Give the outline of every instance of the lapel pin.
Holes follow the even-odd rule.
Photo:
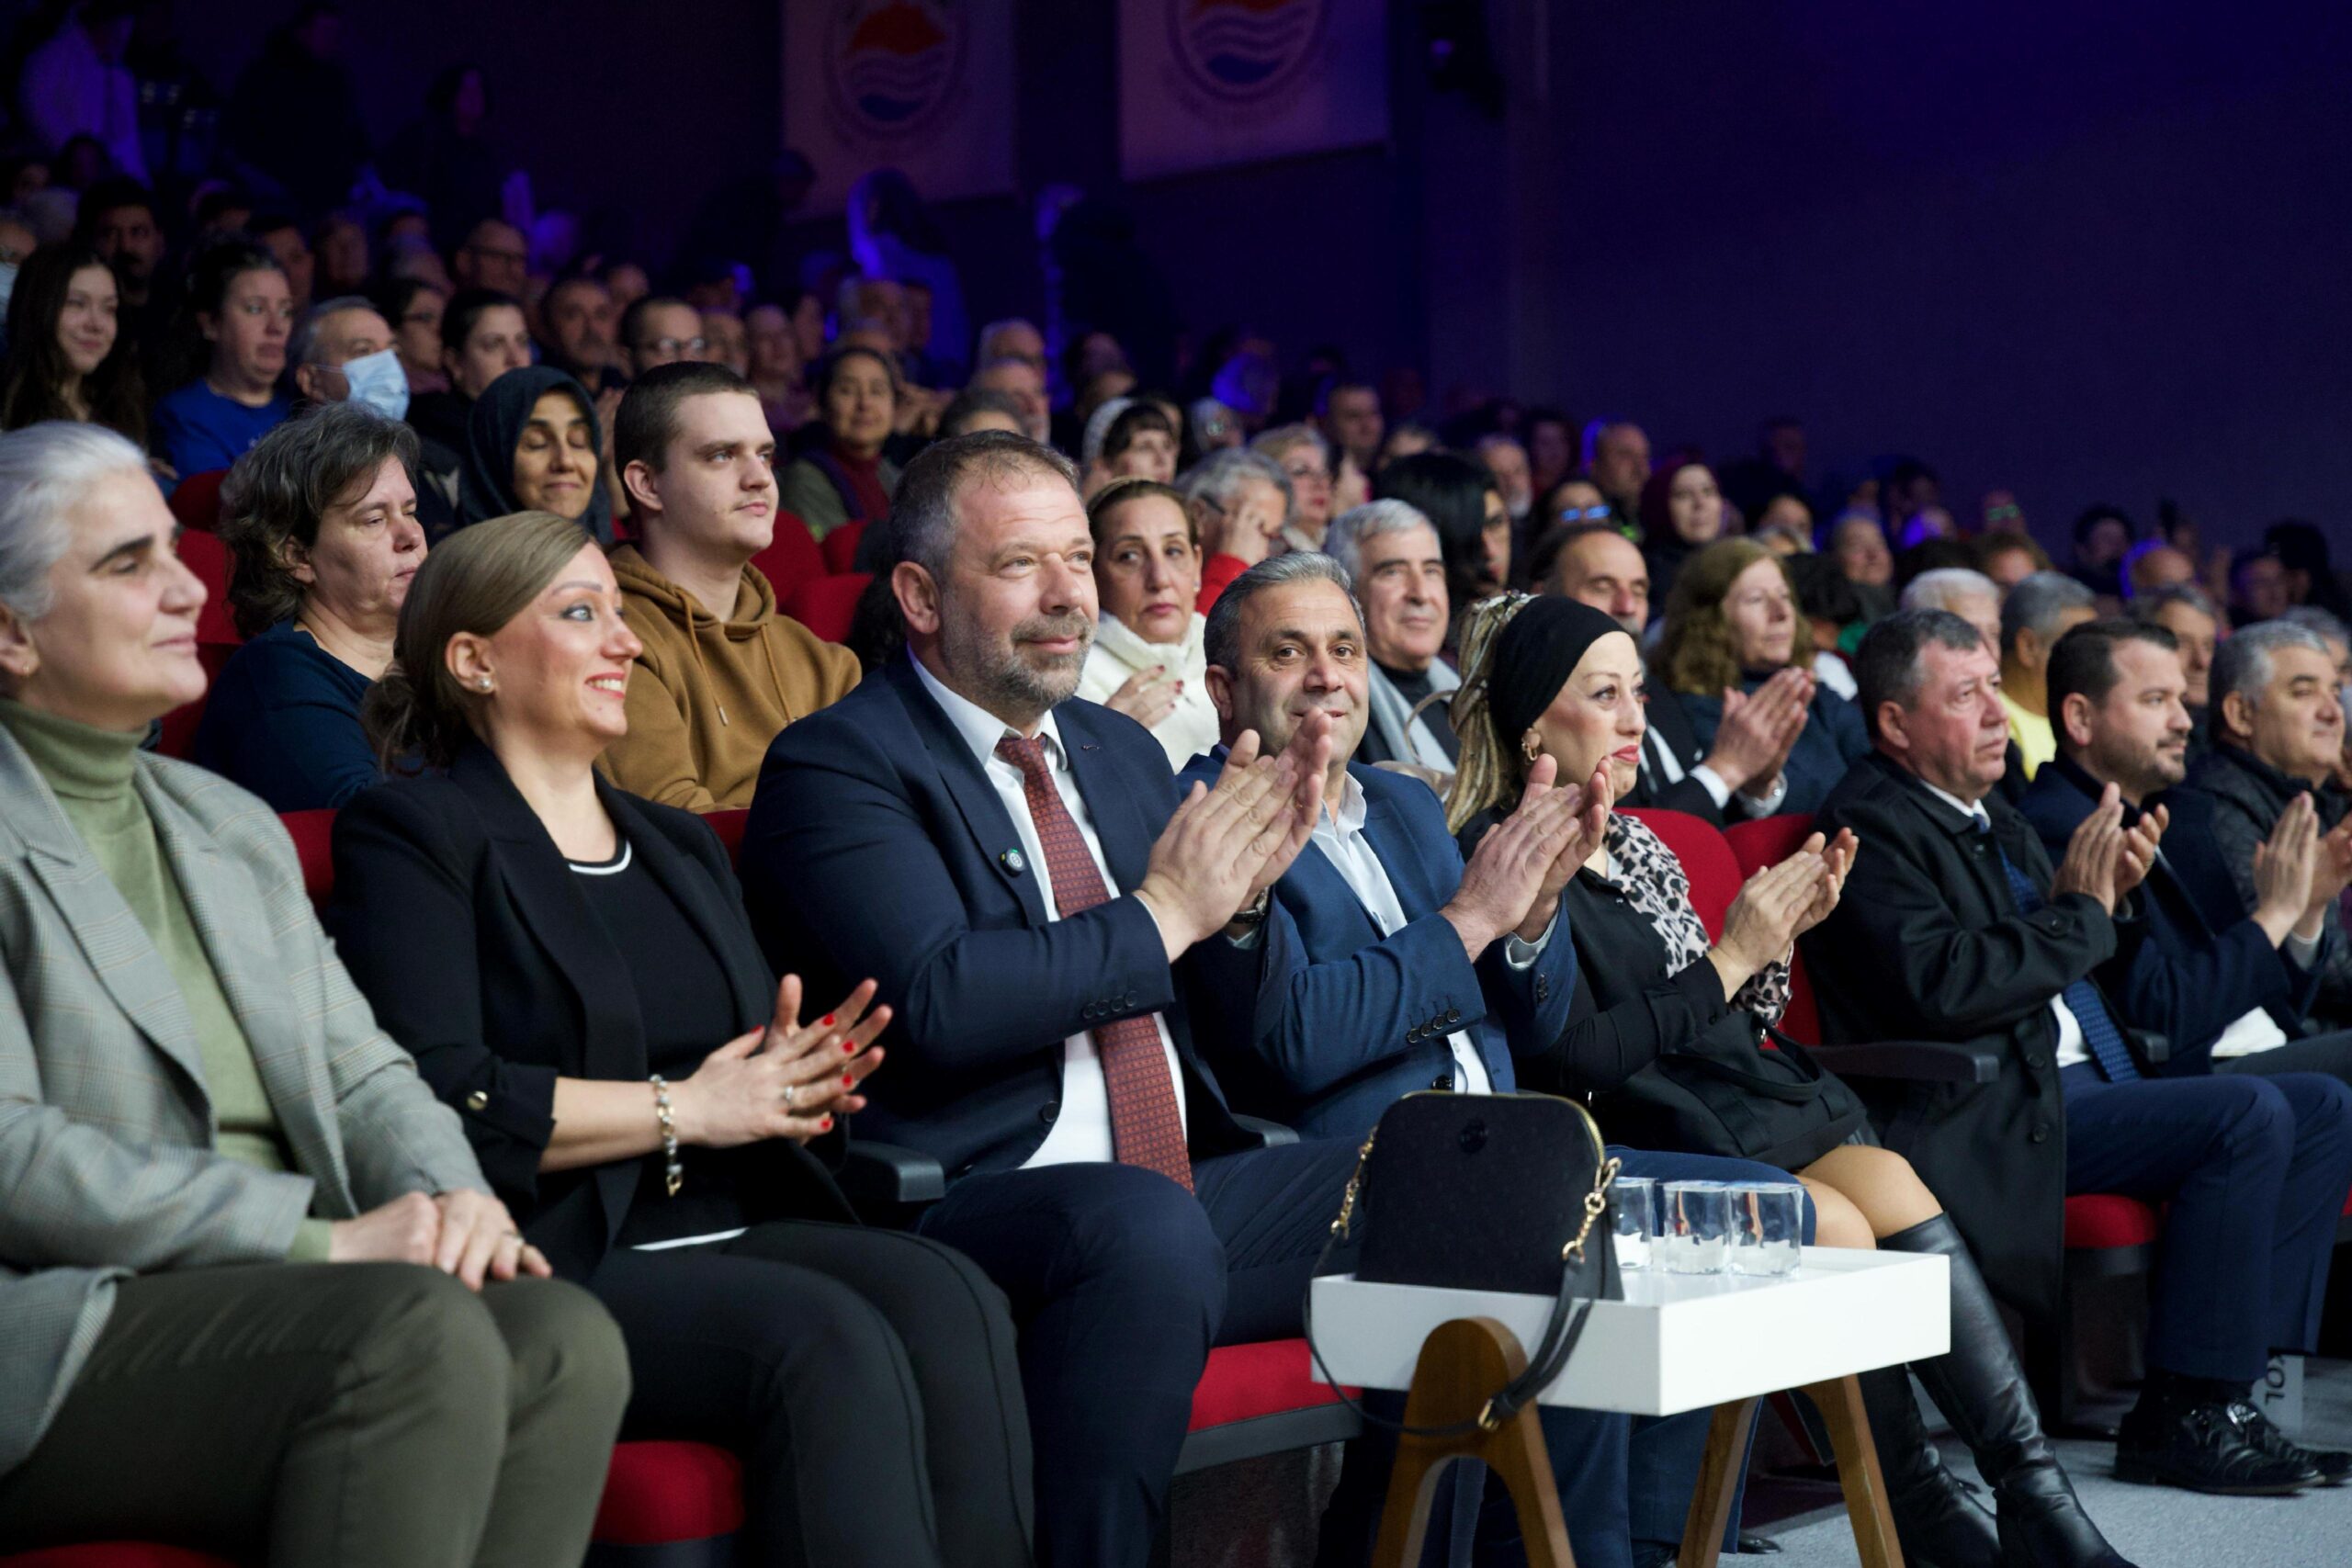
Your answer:
[[[1015,875],[1021,874],[1025,867],[1025,860],[1021,852],[1015,848],[1003,852],[1000,856],[1000,864],[1010,874]]]

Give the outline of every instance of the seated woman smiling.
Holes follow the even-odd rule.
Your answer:
[[[700,818],[617,791],[596,773],[598,759],[627,729],[626,689],[638,652],[606,555],[567,519],[538,512],[478,523],[434,548],[402,607],[394,667],[371,695],[367,716],[381,753],[443,771],[396,776],[345,807],[335,823],[334,931],[354,976],[461,1122],[487,1174],[560,1276],[586,1284],[619,1319],[636,1379],[625,1431],[724,1443],[743,1455],[751,1562],[1008,1568],[1031,1561],[1027,1428],[1005,1297],[962,1255],[913,1235],[860,1227],[814,1149],[835,1156],[891,1010],[873,1007],[872,982],[806,1022],[797,978],[775,983],[743,909],[725,850]]]
[[[1076,694],[1132,716],[1153,731],[1177,771],[1217,745],[1218,718],[1206,689],[1203,636],[1206,619],[1193,609],[1200,585],[1201,559],[1192,514],[1180,492],[1152,479],[1116,479],[1097,493],[1087,508],[1096,553],[1092,566],[1101,615]]]
[[[604,434],[591,397],[575,378],[548,366],[526,366],[502,373],[469,408],[460,476],[460,514],[465,526],[523,511],[542,511],[577,523],[602,545],[613,542],[613,501],[601,475]]]
[[[1514,1057],[1521,1087],[1594,1098],[1596,1114],[1613,1141],[1760,1160],[1792,1169],[1815,1199],[1821,1245],[1935,1254],[1949,1259],[1951,1351],[1911,1369],[1972,1449],[1997,1502],[1997,1523],[1943,1465],[1923,1430],[1904,1367],[1864,1374],[1864,1391],[1906,1558],[1942,1564],[2059,1564],[2123,1568],[2080,1507],[2040,1419],[1995,1303],[1958,1232],[1906,1160],[1878,1145],[1851,1091],[1826,1074],[1802,1112],[1782,1097],[1819,1073],[1761,1047],[1762,1032],[1787,1003],[1789,954],[1796,937],[1832,912],[1857,846],[1849,833],[1826,845],[1819,835],[1743,886],[1712,943],[1690,903],[1688,879],[1672,852],[1639,820],[1612,810],[1592,856],[1561,892],[1559,918],[1578,956],[1569,1027],[1546,1048]],[[1453,708],[1463,752],[1447,816],[1468,849],[1521,797],[1528,769],[1542,757],[1611,800],[1634,785],[1646,724],[1642,659],[1633,637],[1605,613],[1569,598],[1510,595],[1476,604],[1464,625],[1464,682]],[[1671,1098],[1644,1091],[1668,1070],[1727,1097],[1747,1089],[1740,1117],[1721,1119],[1722,1141],[1702,1144]]]

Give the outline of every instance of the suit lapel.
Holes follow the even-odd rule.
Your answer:
[[[322,1180],[331,1172],[339,1184],[348,1185],[323,1054],[310,1046],[308,1021],[277,973],[283,962],[270,914],[246,870],[220,854],[209,835],[157,777],[141,768],[136,782],[156,829],[168,870],[175,875],[185,907],[254,1058],[255,1068],[294,1158],[295,1168]]]
[[[1019,853],[1021,839],[1001,798],[965,741],[906,660],[893,660],[883,666],[883,676],[896,693],[979,851],[1020,901],[1032,927],[1047,923],[1038,879],[1046,874],[1043,866],[1026,866]]]
[[[1116,776],[1099,735],[1076,704],[1065,704],[1056,711],[1056,720],[1072,773],[1094,826],[1114,887],[1130,892],[1143,880],[1157,832],[1145,818],[1134,792]]]
[[[58,908],[96,978],[114,1002],[159,1052],[179,1067],[199,1107],[209,1115],[209,1101],[193,1021],[169,965],[63,812],[43,779],[11,735],[0,728],[0,797],[25,807],[12,813],[12,825],[27,845],[28,864]]]

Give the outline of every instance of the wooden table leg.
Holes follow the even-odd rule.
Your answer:
[[[1403,1568],[1419,1559],[1436,1483],[1446,1462],[1455,1459],[1479,1459],[1497,1472],[1514,1498],[1530,1568],[1575,1568],[1536,1410],[1532,1404],[1491,1432],[1472,1427],[1459,1436],[1442,1438],[1400,1437],[1373,1561],[1374,1568]],[[1424,1343],[1407,1400],[1404,1420],[1410,1427],[1444,1427],[1475,1421],[1489,1397],[1526,1368],[1525,1353],[1510,1329],[1493,1318],[1455,1319],[1439,1326]]]
[[[1903,1558],[1889,1508],[1886,1486],[1867,1417],[1858,1378],[1849,1375],[1804,1388],[1822,1414],[1832,1441],[1861,1568],[1902,1568]]]
[[[1701,1470],[1685,1524],[1678,1561],[1679,1568],[1713,1568],[1719,1558],[1723,1540],[1740,1480],[1759,1399],[1752,1397],[1717,1405],[1711,1423]]]

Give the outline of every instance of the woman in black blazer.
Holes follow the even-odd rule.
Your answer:
[[[382,1021],[463,1121],[487,1175],[560,1274],[588,1285],[623,1325],[636,1385],[623,1434],[718,1441],[744,1456],[752,1562],[839,1564],[1026,1563],[1032,1561],[1028,1438],[1012,1326],[1001,1293],[962,1255],[918,1236],[859,1227],[817,1154],[838,1148],[889,1010],[872,1009],[872,982],[804,1028],[797,978],[774,990],[721,845],[698,818],[616,791],[594,772],[605,745],[626,730],[622,696],[636,651],[605,557],[573,523],[525,513],[463,530],[427,558],[403,606],[393,664],[367,715],[385,757],[419,756],[445,772],[395,780],[359,795],[337,818],[333,920],[343,956]]]

